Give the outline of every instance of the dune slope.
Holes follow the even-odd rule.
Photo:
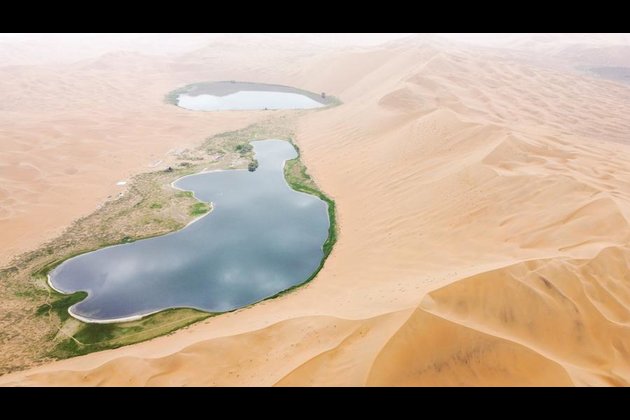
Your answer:
[[[340,230],[338,243],[317,278],[305,288],[240,311],[212,318],[171,335],[128,347],[62,361],[0,377],[0,385],[486,385],[628,385],[630,381],[630,242],[630,147],[627,142],[630,88],[612,83],[513,62],[489,51],[463,51],[447,44],[426,44],[409,38],[405,44],[343,52],[321,52],[287,68],[280,82],[340,96],[345,104],[333,109],[305,114],[300,120],[297,140],[307,166],[321,188],[336,200]],[[20,176],[37,176],[26,166]]]

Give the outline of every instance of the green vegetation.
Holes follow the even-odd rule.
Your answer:
[[[189,214],[192,216],[198,216],[202,215],[206,213],[210,210],[210,206],[206,203],[200,202],[196,203],[195,203],[190,206]]]
[[[169,312],[169,317],[146,317],[156,324],[144,334],[132,333],[127,324],[107,324],[116,331],[116,341],[76,348],[75,336],[87,325],[67,315],[67,308],[83,299],[86,294],[61,295],[49,288],[46,281],[47,274],[64,261],[78,255],[112,245],[131,242],[168,233],[180,229],[200,214],[207,213],[208,204],[198,202],[191,192],[174,189],[171,183],[181,177],[208,169],[246,168],[252,157],[235,152],[235,146],[258,137],[279,135],[287,121],[281,118],[236,131],[206,138],[199,147],[181,152],[190,165],[176,165],[168,172],[159,167],[153,172],[137,175],[128,183],[124,194],[106,201],[97,211],[76,221],[59,236],[35,250],[16,257],[8,267],[0,269],[0,299],[5,310],[0,313],[0,341],[12,344],[0,354],[0,375],[52,358],[62,358],[132,343],[161,335],[187,324],[179,321],[178,311]],[[203,314],[192,318],[185,316],[189,323],[209,315]],[[162,323],[167,323],[166,328],[157,328]],[[65,345],[66,351],[60,351]]]
[[[253,151],[253,147],[250,143],[247,143],[243,144],[238,144],[234,149],[242,155],[245,155]]]
[[[259,162],[255,159],[253,161],[248,164],[248,169],[250,172],[254,172],[258,167],[259,166]]]
[[[115,348],[147,340],[157,336],[164,335],[214,315],[214,314],[186,308],[180,308],[162,311],[135,321],[119,323],[101,324],[89,323],[91,324],[80,323],[78,330],[73,335],[58,342],[49,354],[58,359],[72,357],[96,351]]]
[[[23,254],[14,260],[9,267],[0,269],[0,297],[6,310],[0,314],[0,340],[11,343],[0,356],[0,374],[24,368],[51,358],[60,359],[135,343],[166,334],[214,315],[192,309],[175,309],[163,311],[137,321],[107,324],[85,324],[69,316],[67,309],[87,296],[83,291],[64,296],[49,288],[46,282],[47,274],[64,261],[75,256],[108,246],[165,234],[180,229],[194,218],[210,210],[209,204],[198,202],[191,192],[173,189],[170,183],[183,176],[206,170],[248,167],[254,160],[253,151],[248,142],[273,138],[286,139],[292,136],[295,117],[301,113],[292,111],[293,118],[283,114],[239,130],[219,134],[208,138],[196,149],[183,151],[189,165],[176,165],[170,173],[160,169],[134,177],[128,184],[124,195],[108,201],[94,213],[75,222],[58,237],[34,251]],[[328,203],[330,222],[329,236],[324,246],[324,257],[320,269],[336,241],[335,204],[318,189],[298,157],[285,165],[285,175],[290,186],[296,190],[316,195]],[[319,269],[305,283],[311,281]],[[276,295],[287,293],[295,287]]]
[[[204,170],[246,168],[253,159],[253,150],[249,147],[235,149],[239,145],[249,145],[249,141],[273,138],[286,138],[291,131],[293,119],[280,114],[272,119],[234,131],[222,133],[208,138],[197,148],[184,150],[181,154],[190,165],[175,165],[172,171],[165,171],[161,168],[135,177],[128,183],[126,192],[119,197],[108,201],[95,212],[73,223],[63,234],[36,250],[19,256],[9,266],[0,270],[0,298],[6,311],[0,314],[0,340],[13,344],[0,355],[0,374],[23,368],[50,358],[64,358],[134,343],[164,334],[210,315],[196,310],[193,318],[182,309],[161,312],[134,323],[86,324],[68,316],[67,308],[83,299],[86,294],[61,295],[50,289],[46,282],[47,274],[64,261],[75,256],[111,245],[126,243],[171,232],[182,228],[194,218],[208,211],[208,204],[198,202],[190,191],[173,189],[171,183],[181,177]],[[108,341],[98,340],[99,334],[101,338],[107,335],[113,336]],[[93,337],[88,340],[83,334]]]
[[[37,316],[48,315],[52,312],[56,314],[62,322],[63,321],[67,320],[70,316],[68,312],[69,307],[81,301],[87,297],[87,292],[78,292],[66,295],[54,291],[50,293],[56,298],[52,302],[48,302],[43,304],[37,308],[36,313]]]
[[[193,198],[193,192],[191,191],[178,191],[175,195],[176,197],[181,198]]]
[[[289,186],[295,190],[317,196],[327,203],[329,219],[329,227],[327,239],[323,245],[323,257],[320,264],[310,277],[303,282],[290,288],[280,292],[269,298],[275,298],[286,294],[308,283],[319,273],[332,250],[337,240],[337,231],[335,202],[321,191],[307,172],[306,167],[301,160],[299,147],[290,138],[289,140],[296,150],[299,155],[295,158],[286,162],[284,169],[285,178]]]

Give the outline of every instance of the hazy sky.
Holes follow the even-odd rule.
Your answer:
[[[223,33],[218,33],[196,34],[191,33],[181,34],[140,34],[134,33],[130,34],[120,33],[107,34],[89,33],[65,33],[43,34],[32,34],[0,33],[0,40],[40,40],[54,38],[58,40],[62,40],[73,41],[79,39],[101,39],[105,37],[109,38],[113,41],[127,39],[139,39],[149,36],[157,36],[161,38],[165,36],[181,39],[210,41],[217,38],[221,38],[231,35],[248,35],[239,33],[235,34]],[[375,45],[395,39],[412,35],[408,33],[267,33],[263,34],[250,34],[257,35],[275,36],[281,38],[291,38],[300,37],[305,39],[312,43],[326,45]]]
[[[591,34],[579,33],[571,34],[569,33],[557,34],[517,33],[440,33],[439,35],[455,41],[487,46],[502,46],[512,42],[527,39],[548,37],[556,42],[561,42],[566,44],[574,42],[577,43],[597,43],[626,44],[630,43],[630,34],[624,33],[600,33]]]
[[[215,41],[229,41],[232,36],[240,42],[246,42],[249,35],[258,40],[268,40],[281,39],[298,40],[295,46],[302,42],[323,47],[367,47],[414,35],[409,33],[295,33],[238,34],[220,33],[203,34],[195,33],[170,33],[152,34],[134,33],[130,34],[120,33],[105,34],[100,33],[19,34],[0,34],[0,66],[7,65],[73,62],[96,57],[108,52],[117,51],[133,51],[148,54],[182,54],[205,46]],[[576,43],[605,45],[616,44],[630,45],[630,36],[626,34],[551,34],[509,33],[440,33],[434,34],[456,42],[462,42],[491,47],[526,48],[546,48],[553,45],[562,47]]]
[[[126,34],[122,33],[104,34],[87,34],[83,33],[59,34],[21,34],[1,33],[0,37],[1,41],[19,40],[42,41],[54,39],[58,41],[66,41],[72,43],[78,40],[107,40],[111,42],[123,44],[127,41],[145,41],[151,38],[163,40],[170,38],[181,45],[186,44],[193,45],[210,42],[214,39],[218,39],[232,35],[248,35],[223,33],[199,34],[190,33],[182,34]],[[408,33],[267,33],[261,35],[283,38],[301,37],[310,43],[325,46],[344,46],[349,45],[366,46],[375,45],[412,35]],[[438,33],[437,35],[456,41],[489,46],[498,46],[522,39],[545,35],[544,34],[518,33]],[[620,42],[624,43],[630,41],[628,34],[557,34],[553,36],[570,41],[572,37],[577,41],[587,41],[591,39],[599,41]]]
[[[524,38],[531,34],[499,33],[439,33],[440,36],[456,41],[465,42],[482,45],[500,45],[520,38]]]

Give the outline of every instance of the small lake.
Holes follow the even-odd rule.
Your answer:
[[[72,258],[61,264],[50,273],[50,281],[55,288],[67,293],[87,291],[89,297],[70,308],[75,316],[97,321],[105,321],[140,316],[170,308],[187,307],[213,312],[227,311],[254,303],[307,280],[319,266],[323,257],[322,247],[328,236],[329,221],[327,203],[314,196],[292,190],[284,180],[283,163],[298,156],[294,148],[287,140],[252,141],[259,165],[256,171],[230,170],[198,174],[181,178],[173,184],[178,188],[192,191],[199,200],[213,203],[213,210],[182,230],[159,237],[109,247]]]
[[[256,91],[240,91],[235,93],[224,96],[217,96],[205,94],[194,96],[183,94],[179,95],[178,100],[178,106],[191,110],[211,111],[224,110],[245,110],[306,109],[319,108],[325,105],[301,94],[284,92]]]
[[[208,82],[189,85],[174,92],[175,103],[180,107],[191,110],[202,111],[237,110],[253,110],[300,109],[310,109],[324,107],[330,103],[330,99],[310,92],[287,86],[244,82]]]

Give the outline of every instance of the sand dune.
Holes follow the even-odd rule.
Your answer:
[[[162,102],[164,93],[182,84],[158,72],[153,76],[143,76],[153,63],[152,59],[140,70],[128,62],[128,53],[111,57],[113,70],[95,70],[81,62],[60,72],[41,70],[26,75],[19,69],[1,68],[0,96],[2,100],[0,158],[0,229],[3,233],[3,245],[0,251],[0,263],[6,264],[12,256],[30,249],[55,236],[73,220],[92,211],[105,199],[122,191],[115,182],[146,170],[147,164],[160,160],[168,161],[169,150],[194,146],[213,134],[238,128],[260,119],[262,115],[237,113],[220,116],[204,113],[189,113]],[[137,83],[138,77],[143,77],[143,83]]]
[[[144,343],[67,360],[0,377],[2,385],[385,385],[630,385],[630,204],[629,87],[518,62],[491,50],[467,50],[438,43],[425,44],[412,37],[403,43],[350,51],[321,51],[288,63],[269,80],[341,96],[343,106],[306,114],[300,119],[297,140],[307,166],[321,188],[336,200],[340,230],[338,244],[315,280],[307,286],[275,300],[201,322],[176,333]],[[170,83],[201,74],[191,52],[186,65],[167,67],[137,93],[111,107],[104,101],[82,113],[61,110],[42,119],[3,124],[0,202],[0,229],[13,236],[2,250],[4,259],[52,235],[118,188],[114,183],[163,156],[171,147],[193,144],[208,135],[259,118],[244,113],[196,114],[156,103]],[[84,83],[75,80],[66,83],[83,83],[90,95],[106,89],[99,73]],[[107,83],[125,93],[133,77],[127,73]],[[238,74],[257,80],[273,71],[268,68],[255,74],[249,65]],[[67,210],[47,219],[38,216],[62,205]],[[73,104],[87,103],[90,97],[82,94],[68,99]],[[217,61],[208,54],[201,62]],[[80,176],[82,187],[72,184]]]

